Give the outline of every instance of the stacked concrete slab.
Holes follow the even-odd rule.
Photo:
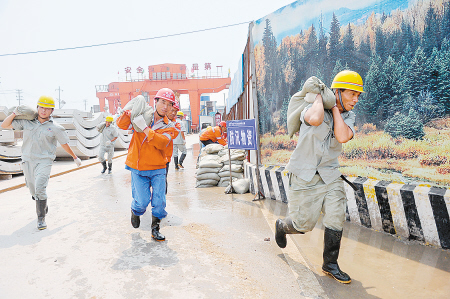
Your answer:
[[[102,113],[94,117],[91,113],[81,111],[73,109],[55,109],[53,116],[56,122],[64,127],[70,139],[69,145],[78,157],[82,159],[86,159],[97,156],[98,153],[101,136],[96,127],[101,123],[105,121],[105,117]],[[119,130],[119,136],[115,143],[115,150],[127,150],[132,136],[128,134],[128,131]],[[58,146],[56,153],[57,157],[70,157],[61,146]]]
[[[0,179],[10,179],[15,174],[22,174],[21,146],[17,144],[17,140],[15,137],[15,132],[12,130],[0,130]],[[8,108],[0,105],[0,124],[8,115]]]

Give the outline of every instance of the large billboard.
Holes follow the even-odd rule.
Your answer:
[[[343,174],[362,176],[391,181],[422,183],[450,187],[450,0],[360,0],[356,1],[306,0],[292,3],[257,21],[252,32],[256,65],[261,155],[263,164],[286,165],[297,143],[297,135],[290,139],[287,134],[286,125],[288,104],[291,96],[302,88],[305,81],[312,76],[319,77],[329,88],[335,75],[345,69],[357,71],[363,78],[365,92],[353,110],[356,114],[356,136],[343,146],[343,152],[339,159]]]

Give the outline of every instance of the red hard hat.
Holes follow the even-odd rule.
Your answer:
[[[167,88],[161,88],[157,93],[154,98],[155,100],[159,98],[161,98],[169,101],[173,103],[177,102],[176,101],[175,99],[175,95],[174,93],[171,89]]]
[[[173,107],[177,109],[178,110],[180,110],[179,103],[176,99],[173,104]]]
[[[221,121],[219,124],[219,126],[226,127],[226,122],[225,121]]]

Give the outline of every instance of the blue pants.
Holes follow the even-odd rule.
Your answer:
[[[126,168],[131,171],[131,177],[132,195],[133,199],[131,205],[132,210],[135,215],[140,216],[144,214],[149,204],[151,203],[152,209],[152,215],[160,219],[167,217],[167,212],[165,211],[166,203],[165,190],[166,192],[166,168],[154,170],[140,171],[127,167]]]

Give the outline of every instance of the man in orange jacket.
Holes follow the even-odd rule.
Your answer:
[[[168,119],[166,115],[175,102],[175,96],[172,90],[164,88],[157,92],[155,98],[155,111],[153,121],[148,127],[142,115],[138,116],[133,119],[130,118],[130,111],[125,111],[116,121],[118,127],[125,130],[129,130],[133,126],[138,128],[144,133],[134,132],[129,147],[125,168],[131,171],[131,175],[132,195],[133,199],[131,205],[131,223],[134,228],[140,227],[140,216],[144,214],[149,204],[151,203],[152,209],[152,237],[157,241],[164,241],[165,237],[159,232],[161,219],[167,216],[165,209],[166,205],[165,188],[165,180],[167,158],[166,151],[171,142],[178,134],[173,122]]]
[[[213,127],[209,127],[199,136],[200,140],[205,146],[214,143],[218,143],[224,146],[227,144],[226,137],[225,139],[223,135],[226,130],[226,123],[225,121],[221,121],[218,126]]]

